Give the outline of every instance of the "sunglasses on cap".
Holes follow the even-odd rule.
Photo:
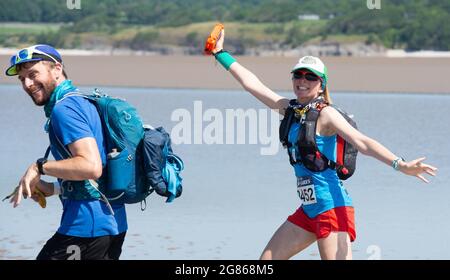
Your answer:
[[[32,46],[21,50],[14,56],[13,55],[12,59],[16,65],[22,62],[23,61],[32,59],[37,58],[41,58],[44,60],[48,60],[52,61],[56,63],[61,63],[56,58],[44,52],[37,49],[36,46]]]
[[[304,71],[295,71],[293,74],[293,79],[301,79],[303,77],[308,81],[317,81],[321,80],[320,77],[319,77],[313,73]]]

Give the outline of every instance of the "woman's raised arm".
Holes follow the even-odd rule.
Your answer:
[[[222,31],[213,53],[216,58],[233,76],[242,86],[247,91],[271,109],[277,110],[280,114],[284,115],[285,110],[289,104],[289,99],[285,98],[274,92],[260,81],[258,77],[249,70],[234,60],[227,52],[223,51],[223,45],[225,34],[225,30]],[[225,61],[225,65],[221,62]]]

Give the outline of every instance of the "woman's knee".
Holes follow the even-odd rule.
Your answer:
[[[301,251],[313,243],[316,239],[314,234],[307,231],[295,225],[288,221],[286,221],[279,227],[269,242],[261,255],[260,259],[263,260],[284,259],[288,259]]]

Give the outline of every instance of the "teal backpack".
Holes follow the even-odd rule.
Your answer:
[[[107,155],[107,161],[101,178],[96,181],[91,180],[71,183],[82,183],[80,189],[67,197],[73,199],[82,199],[99,198],[105,201],[113,213],[109,203],[124,203],[128,204],[139,203],[146,203],[146,197],[154,191],[167,198],[166,202],[170,202],[182,194],[182,178],[179,173],[184,169],[184,163],[178,156],[173,153],[169,134],[161,127],[155,129],[149,125],[144,125],[136,109],[123,99],[115,98],[101,93],[96,89],[92,94],[73,93],[66,96],[79,96],[89,99],[96,107],[102,123]],[[97,193],[94,195],[80,195],[82,189],[88,189],[88,193]],[[63,193],[67,193],[62,183]],[[68,153],[64,146],[58,149],[64,149]]]

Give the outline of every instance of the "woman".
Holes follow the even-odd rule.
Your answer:
[[[407,162],[395,155],[381,144],[358,131],[332,106],[327,84],[327,69],[319,58],[308,56],[301,58],[291,71],[293,88],[296,98],[293,102],[277,94],[267,87],[251,72],[237,62],[230,54],[223,50],[223,45],[225,33],[224,29],[212,53],[220,64],[225,67],[241,85],[247,91],[270,108],[276,110],[284,116],[288,108],[296,109],[296,120],[288,128],[287,144],[290,156],[298,181],[297,185],[302,204],[277,230],[262,253],[261,259],[288,259],[300,252],[316,241],[322,259],[352,259],[351,243],[356,239],[353,204],[350,198],[337,174],[337,168],[326,167],[317,172],[313,155],[312,167],[305,163],[308,157],[296,142],[303,124],[308,113],[312,108],[319,113],[315,121],[315,133],[312,134],[318,149],[316,153],[318,159],[327,158],[336,163],[336,140],[339,136],[351,144],[360,152],[366,155],[371,156],[405,174],[417,177],[425,182],[428,182],[423,173],[435,176],[436,167],[423,163],[424,158],[420,158]]]

